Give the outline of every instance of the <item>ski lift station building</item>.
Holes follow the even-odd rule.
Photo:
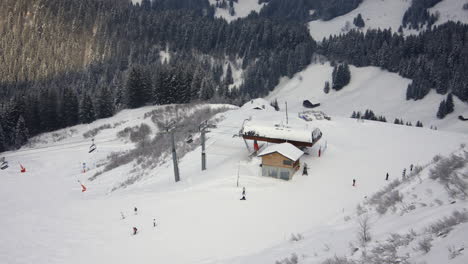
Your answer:
[[[277,178],[285,180],[290,180],[294,174],[300,167],[300,157],[305,153],[293,145],[289,143],[282,143],[278,144],[270,145],[257,155],[262,158],[262,175],[265,176]]]
[[[260,151],[258,157],[262,157],[262,175],[286,180],[290,180],[293,176],[300,166],[300,157],[305,153],[300,148],[311,147],[322,138],[322,133],[319,128],[311,129],[300,129],[295,127],[279,125],[271,126],[266,126],[247,123],[242,127],[241,134],[244,140],[262,141],[276,144],[271,145]]]

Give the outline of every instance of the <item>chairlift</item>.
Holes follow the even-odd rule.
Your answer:
[[[1,160],[1,162],[0,169],[3,170],[7,169],[9,167],[8,163],[5,159],[4,156]]]
[[[94,139],[92,139],[92,144],[89,148],[89,153],[91,153],[95,151],[96,149],[96,145],[94,143]]]
[[[192,135],[189,135],[185,140],[185,142],[189,144],[194,142],[193,141]]]

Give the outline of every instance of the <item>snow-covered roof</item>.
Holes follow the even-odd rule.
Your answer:
[[[294,161],[296,161],[305,153],[293,145],[289,143],[280,143],[282,144],[277,144],[269,146],[261,152],[258,156],[262,156],[277,152],[278,153]]]
[[[284,126],[267,126],[257,125],[246,123],[243,128],[242,134],[248,136],[255,136],[268,138],[289,140],[290,141],[297,141],[301,142],[314,143],[314,138],[319,136],[318,133],[321,132],[317,129],[312,130],[314,131]]]

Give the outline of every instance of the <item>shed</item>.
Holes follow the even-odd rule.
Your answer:
[[[289,143],[282,143],[273,145],[272,145],[264,149],[258,156],[262,158],[262,175],[265,176],[277,178],[285,180],[290,180],[294,174],[300,167],[300,157],[305,153],[293,145]]]

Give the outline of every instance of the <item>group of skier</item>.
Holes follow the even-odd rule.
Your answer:
[[[132,227],[133,235],[139,234],[138,233],[138,228],[134,226]],[[134,215],[138,215],[138,208],[136,207],[134,207]],[[157,225],[156,220],[157,219],[153,218],[153,227],[155,228]],[[124,214],[122,213],[124,212],[120,212],[121,214],[121,219],[124,220],[126,218]]]
[[[406,168],[404,168],[402,173],[402,177],[405,178],[406,176]],[[389,174],[387,171],[385,178],[386,181],[390,180],[389,179]],[[352,182],[352,186],[355,187],[356,185],[356,179],[353,179]],[[410,171],[411,173],[414,167],[412,163],[410,166]]]

